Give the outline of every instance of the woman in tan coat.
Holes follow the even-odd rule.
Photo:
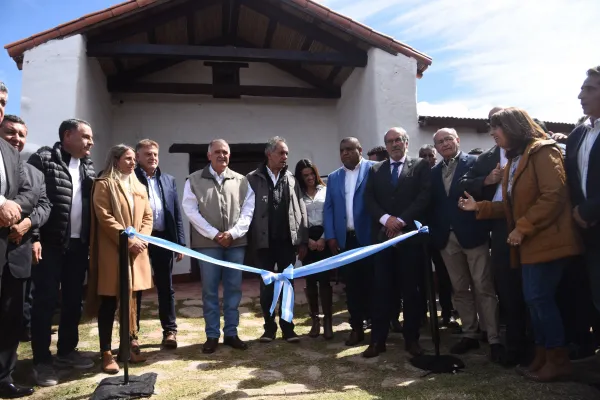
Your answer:
[[[92,193],[92,223],[88,293],[86,305],[88,313],[97,315],[103,371],[116,374],[119,370],[118,364],[113,360],[111,350],[111,339],[119,292],[119,262],[118,255],[119,231],[131,226],[142,234],[151,235],[153,223],[152,212],[145,187],[138,181],[134,173],[135,163],[134,149],[122,144],[111,148],[101,177],[95,181]],[[144,362],[145,358],[140,352],[137,336],[136,312],[137,308],[135,292],[152,288],[151,267],[146,243],[133,237],[129,242],[130,266],[130,327],[131,349],[130,361],[134,363]]]
[[[571,214],[571,207],[561,151],[553,140],[545,140],[545,134],[525,111],[515,108],[507,108],[493,115],[490,121],[493,136],[499,146],[505,149],[509,161],[505,168],[503,180],[503,202],[476,201],[466,192],[467,197],[460,200],[459,205],[462,209],[476,211],[478,219],[500,218],[506,217],[510,234],[507,241],[511,248],[511,263],[514,268],[521,267],[524,297],[529,309],[535,338],[536,352],[533,362],[528,368],[519,370],[528,378],[539,381],[550,381],[571,374],[571,366],[566,348],[562,319],[555,300],[556,291],[565,267],[569,264],[569,258],[582,253],[582,248]]]

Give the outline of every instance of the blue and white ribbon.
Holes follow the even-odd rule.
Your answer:
[[[294,269],[293,265],[288,266],[280,274],[240,264],[219,260],[208,256],[167,240],[138,233],[133,227],[129,227],[124,231],[130,238],[135,237],[154,245],[164,248],[173,252],[183,254],[202,261],[225,267],[252,273],[260,274],[265,285],[274,284],[274,293],[270,310],[271,316],[275,311],[280,297],[282,298],[281,313],[281,318],[288,322],[292,322],[293,318],[294,296],[294,291],[290,281],[294,279],[331,270],[356,261],[360,260],[421,233],[428,233],[428,228],[415,220],[416,230],[397,236],[382,243],[366,246],[342,253],[317,262]]]

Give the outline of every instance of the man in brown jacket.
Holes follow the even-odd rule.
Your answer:
[[[250,186],[255,193],[256,199],[255,211],[250,228],[252,237],[251,242],[256,255],[257,267],[265,270],[281,272],[290,265],[295,265],[297,254],[299,261],[303,259],[307,252],[308,234],[308,222],[306,210],[300,187],[293,174],[287,170],[288,147],[284,139],[280,137],[274,137],[268,141],[265,151],[267,161],[260,167],[247,176]],[[269,313],[274,291],[274,285],[265,286],[261,280],[260,300],[265,322],[264,333],[260,339],[261,342],[270,342],[275,339],[277,328],[274,317]],[[291,342],[298,342],[299,338],[294,331],[294,324],[281,319],[279,323],[282,330],[284,340]]]

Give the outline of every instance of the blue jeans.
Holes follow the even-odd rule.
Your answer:
[[[563,324],[559,309],[556,302],[556,293],[563,274],[563,270],[567,262],[567,259],[561,259],[548,262],[535,264],[522,264],[523,289],[524,299],[529,309],[535,340],[535,344],[550,349],[565,346],[565,337]]]
[[[232,269],[200,261],[200,265],[202,284],[203,310],[205,322],[205,331],[207,338],[220,338],[219,285],[222,277],[223,288],[224,336],[237,336],[237,327],[239,324],[239,314],[238,307],[241,300],[242,294],[241,286],[242,282],[242,271]],[[246,249],[243,245],[242,247],[224,248],[207,248],[196,249],[194,250],[213,258],[234,263],[243,264]]]

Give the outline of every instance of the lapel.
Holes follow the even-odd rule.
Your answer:
[[[10,191],[12,180],[13,180],[15,163],[8,159],[12,157],[12,155],[8,146],[9,146],[7,142],[3,142],[2,145],[3,145],[2,152],[2,157],[4,165],[6,179],[5,183],[6,187],[4,190],[6,198],[10,198]]]
[[[394,190],[398,190],[398,189],[402,184],[403,180],[407,177],[410,171],[413,167],[416,161],[416,160],[408,156],[407,155],[404,164],[402,167],[399,178],[398,183]],[[391,170],[388,164],[388,168],[389,180],[391,183]]]
[[[355,187],[355,193],[358,192],[359,188],[368,172],[369,167],[370,169],[370,165],[366,160],[362,160],[361,165],[360,163],[360,168],[357,180]]]
[[[449,192],[449,196],[456,190],[459,179],[467,172],[467,165],[468,155],[463,152],[459,157],[457,166],[451,183]]]
[[[391,186],[391,163],[390,159],[386,159],[381,165],[379,169],[381,178],[382,179],[389,185]]]
[[[127,209],[128,211],[127,216],[129,219],[129,221],[124,221],[125,225],[132,225],[133,220],[134,220],[132,211],[134,204],[131,204],[129,197],[126,193],[125,189],[122,184],[121,181],[117,181],[121,197],[125,199],[125,203],[127,204]],[[133,200],[135,203],[135,196],[133,196]],[[126,218],[125,214],[123,217]]]
[[[345,194],[345,180],[346,172],[345,167],[342,166],[339,171],[339,180],[338,184],[340,192],[343,198],[345,199],[346,195]]]

